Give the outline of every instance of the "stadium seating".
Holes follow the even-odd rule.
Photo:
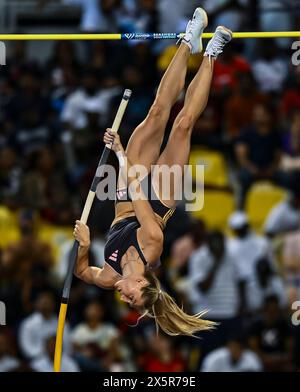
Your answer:
[[[208,228],[215,229],[226,230],[227,224],[228,219],[230,215],[235,209],[235,199],[232,193],[227,191],[215,190],[205,190],[204,199],[198,201],[198,205],[195,204],[196,211],[191,212],[195,218],[204,220],[206,223]]]
[[[247,195],[246,199],[245,208],[248,215],[251,224],[257,231],[261,231],[264,223],[270,211],[274,206],[282,201],[286,196],[286,191],[280,187],[276,186],[269,182],[261,181],[254,184],[250,189]]]
[[[227,164],[222,154],[216,151],[212,151],[205,149],[192,149],[190,157],[190,164],[194,167],[197,165],[204,165],[204,184],[217,187],[228,187],[229,183]],[[196,172],[193,168],[192,173],[192,177],[195,182],[199,181],[202,182],[202,178],[197,178]]]
[[[1,205],[0,208],[0,248],[4,248],[7,246],[11,243],[15,242],[19,239],[20,235],[18,227],[18,212],[12,211],[10,209],[6,207]]]

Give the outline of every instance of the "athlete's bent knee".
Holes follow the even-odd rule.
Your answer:
[[[157,101],[154,102],[149,111],[148,117],[151,119],[155,119],[156,120],[161,119],[163,112],[164,114],[165,108],[162,102],[157,100]]]
[[[175,125],[174,126],[176,131],[180,134],[185,135],[183,134],[188,134],[192,129],[194,125],[194,121],[192,116],[188,114],[181,114],[176,121]]]

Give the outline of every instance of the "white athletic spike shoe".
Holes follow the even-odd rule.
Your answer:
[[[199,53],[203,50],[202,39],[202,34],[208,23],[208,18],[206,12],[199,6],[194,12],[192,20],[190,20],[187,26],[185,35],[180,42],[182,42],[189,46],[192,54]]]
[[[207,45],[204,55],[204,56],[208,56],[215,59],[219,56],[218,55],[222,53],[225,45],[229,42],[230,42],[232,38],[232,31],[223,26],[218,26],[212,38]]]

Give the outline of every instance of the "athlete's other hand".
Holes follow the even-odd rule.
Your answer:
[[[113,132],[109,127],[104,134],[104,138],[103,140],[105,144],[111,145],[111,147],[114,152],[123,151],[123,147],[121,143],[119,135],[115,132]]]
[[[79,245],[83,247],[87,247],[90,246],[90,236],[89,227],[80,221],[78,220],[76,220],[75,228],[74,229],[73,233],[75,238],[79,243]]]

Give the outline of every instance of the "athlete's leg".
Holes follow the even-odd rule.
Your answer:
[[[146,118],[134,131],[129,141],[126,152],[132,164],[140,164],[145,166],[149,172],[152,163],[156,162],[159,156],[161,145],[171,109],[178,97],[184,87],[188,60],[191,52],[196,53],[202,50],[201,36],[203,31],[207,24],[207,17],[205,11],[199,7],[195,12],[192,20],[187,27],[186,34],[177,52],[162,79],[157,92],[156,98]]]
[[[129,140],[126,151],[128,157],[133,164],[140,164],[146,166],[148,171],[151,165],[156,161],[159,155],[161,145],[171,109],[178,97],[184,86],[188,61],[190,54],[190,50],[187,45],[181,44],[172,61],[162,79],[159,86],[154,103],[151,107],[146,118],[134,131]]]
[[[213,72],[213,67],[215,59],[222,50],[226,43],[230,41],[232,36],[230,31],[222,27],[218,28],[213,38],[207,47],[203,61],[199,70],[188,88],[183,109],[178,115],[175,121],[166,147],[157,162],[157,165],[166,165],[170,167],[174,165],[180,166],[182,174],[184,165],[188,164],[190,151],[190,141],[193,128],[195,123],[205,108],[208,100]],[[172,206],[175,204],[174,197],[174,189],[182,183],[182,178],[178,177],[171,177],[170,186],[170,198],[164,195],[162,184],[164,177],[155,175],[153,179],[153,184],[160,197],[167,205]],[[215,45],[220,52],[215,53]]]

